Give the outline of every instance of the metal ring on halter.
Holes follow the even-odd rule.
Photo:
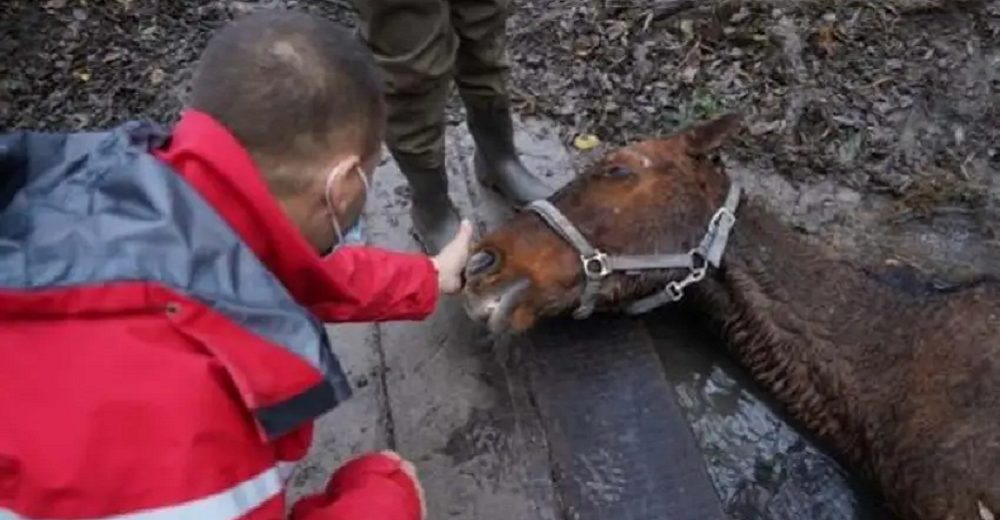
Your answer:
[[[667,284],[664,289],[664,292],[668,297],[671,302],[675,302],[680,301],[683,297],[683,288],[680,283],[675,281]]]
[[[700,250],[692,250],[689,254],[691,258],[692,266],[688,278],[692,283],[701,281],[705,276],[708,270],[709,262],[705,255]]]
[[[732,211],[728,207],[720,207],[714,216],[710,225],[717,228],[722,225],[731,226],[735,224],[736,218]]]
[[[594,254],[589,256],[581,255],[580,258],[585,276],[591,280],[602,280],[612,273],[608,260],[607,255],[600,251],[596,251]]]

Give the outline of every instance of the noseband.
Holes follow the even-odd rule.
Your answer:
[[[718,268],[725,250],[731,230],[736,221],[735,213],[740,200],[741,188],[733,182],[722,207],[718,209],[710,221],[706,233],[697,247],[686,254],[610,255],[592,246],[573,224],[556,207],[546,200],[538,200],[525,207],[539,216],[558,234],[575,248],[580,258],[585,283],[579,306],[572,315],[578,319],[587,318],[593,313],[601,284],[606,278],[615,273],[623,273],[627,276],[641,275],[644,271],[671,269],[688,269],[688,274],[682,281],[671,281],[660,291],[632,302],[625,307],[625,313],[633,315],[646,313],[663,305],[681,300],[687,287],[704,279],[709,265]]]

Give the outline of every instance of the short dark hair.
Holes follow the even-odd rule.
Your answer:
[[[370,53],[361,41],[336,23],[317,16],[292,11],[268,10],[248,15],[229,24],[212,37],[202,55],[193,79],[190,100],[191,108],[208,113],[229,129],[254,158],[275,195],[295,195],[308,185],[311,176],[302,174],[322,166],[318,161],[346,145],[360,147],[366,153],[375,153],[381,144],[384,110],[376,70]]]

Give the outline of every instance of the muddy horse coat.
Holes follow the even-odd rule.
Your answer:
[[[1000,281],[987,276],[950,286],[938,286],[910,267],[887,264],[865,266],[846,260],[789,230],[757,200],[747,197],[738,205],[721,260],[717,265],[702,244],[717,244],[712,225],[727,206],[732,184],[710,155],[739,121],[727,116],[664,139],[646,141],[614,151],[550,199],[552,207],[577,229],[589,248],[537,212],[524,212],[483,239],[468,263],[466,297],[470,314],[497,331],[528,329],[541,317],[588,309],[625,310],[642,301],[688,305],[708,318],[739,362],[807,428],[816,434],[846,462],[876,483],[898,515],[913,520],[993,519],[1000,507]],[[586,265],[598,253],[604,254],[607,269]],[[621,258],[634,268],[613,269]]]

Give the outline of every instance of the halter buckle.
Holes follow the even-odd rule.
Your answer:
[[[601,251],[597,251],[591,255],[581,255],[580,258],[585,276],[591,280],[601,280],[613,273],[609,264],[607,255]]]
[[[727,207],[720,207],[714,216],[711,223],[715,228],[722,226],[730,227],[735,224],[736,220],[735,214]]]
[[[664,292],[671,303],[680,301],[683,297],[683,287],[681,283],[675,281],[667,284],[664,288]]]

